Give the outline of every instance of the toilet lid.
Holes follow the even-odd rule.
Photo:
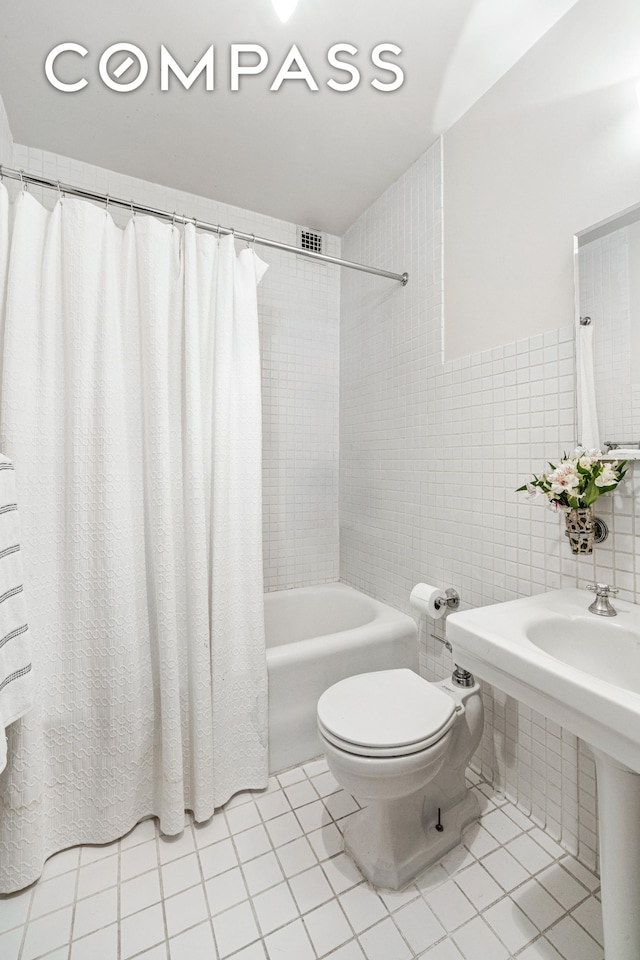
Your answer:
[[[411,670],[397,669],[357,675],[338,682],[323,693],[318,702],[318,719],[320,728],[327,732],[334,743],[341,741],[352,745],[383,752],[414,746],[433,744],[450,728],[456,709],[456,702],[440,689],[424,680]]]

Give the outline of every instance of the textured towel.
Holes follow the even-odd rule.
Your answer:
[[[23,589],[22,564],[20,549],[20,536],[13,463],[0,454],[0,773],[6,765],[6,727],[19,718],[33,705],[33,680],[25,599]]]

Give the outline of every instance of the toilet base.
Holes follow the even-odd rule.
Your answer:
[[[396,890],[404,887],[460,843],[463,830],[480,816],[480,806],[475,794],[466,789],[455,802],[446,807],[436,797],[428,796],[422,791],[409,797],[385,801],[370,801],[369,806],[348,820],[344,835],[344,849],[353,859],[367,880],[374,886]],[[439,805],[442,831],[436,829]]]

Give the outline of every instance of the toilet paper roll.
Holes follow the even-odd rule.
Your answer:
[[[435,586],[423,583],[418,583],[412,590],[410,596],[410,602],[411,606],[432,618],[437,619],[443,617],[447,609],[447,605],[443,603],[437,604],[437,600],[444,596],[444,589]]]

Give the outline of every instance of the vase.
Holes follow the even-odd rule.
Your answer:
[[[594,535],[594,517],[592,507],[581,507],[572,509],[565,514],[566,532],[573,553],[579,555],[588,555],[593,553]]]

